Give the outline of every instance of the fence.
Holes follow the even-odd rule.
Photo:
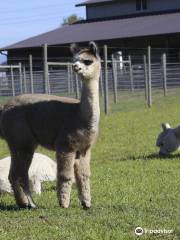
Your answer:
[[[180,63],[177,59],[172,61],[167,59],[166,53],[163,53],[154,60],[152,54],[153,49],[148,47],[146,55],[129,55],[120,60],[114,55],[108,55],[108,47],[104,46],[103,50],[102,65],[102,70],[100,80],[100,95],[103,96],[104,102],[104,109],[105,113],[108,113],[109,101],[109,95],[113,96],[113,102],[117,104],[119,95],[122,95],[122,92],[127,92],[131,97],[130,93],[139,93],[144,96],[144,100],[150,108],[152,105],[152,97],[154,90],[160,90],[166,96],[169,90],[173,90],[180,87]],[[69,61],[61,62],[48,61],[47,52],[47,45],[44,45],[44,50],[43,63],[43,67],[37,69],[35,62],[37,60],[30,55],[28,59],[28,64],[24,65],[22,59],[18,59],[20,64],[16,65],[0,65],[0,96],[13,96],[25,93],[44,93],[74,96],[78,99],[80,95],[81,83],[72,69],[72,65]]]
[[[21,93],[23,92],[22,87],[22,67],[20,62],[19,65],[5,65],[1,66],[0,64],[0,92],[4,94],[0,94],[2,95],[10,95],[15,96],[16,94],[16,92],[17,84],[20,89],[19,93]],[[9,77],[7,79],[7,69],[9,73]],[[14,69],[17,69],[16,74],[14,74]],[[3,70],[5,69],[6,71]],[[18,71],[18,75],[17,73]]]

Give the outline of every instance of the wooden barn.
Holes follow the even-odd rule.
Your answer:
[[[42,45],[46,43],[48,46],[48,58],[52,60],[60,59],[64,60],[70,57],[70,52],[68,47],[70,43],[75,42],[83,45],[92,40],[96,41],[101,48],[104,44],[108,44],[108,53],[122,52],[125,55],[136,53],[138,52],[142,54],[146,51],[148,45],[155,49],[160,53],[165,51],[169,54],[173,54],[174,58],[179,59],[180,39],[180,0],[94,0],[89,0],[75,6],[80,7],[86,7],[86,20],[83,20],[70,25],[66,25],[45,33],[16,43],[1,49],[1,51],[6,50],[8,53],[8,62],[11,64],[15,64],[21,60],[20,62],[27,61],[30,54],[38,61],[42,59],[43,53]]]

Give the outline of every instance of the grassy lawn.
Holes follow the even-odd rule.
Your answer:
[[[34,195],[34,198],[38,206],[38,210],[18,210],[15,205],[14,198],[8,194],[0,197],[0,240],[9,239],[17,239],[21,240],[26,239],[36,239],[51,240],[55,239],[66,240],[102,240],[157,239],[180,239],[180,199],[178,182],[180,181],[180,153],[176,152],[169,158],[164,159],[160,159],[157,154],[158,150],[155,146],[155,139],[160,130],[160,123],[165,121],[170,123],[174,126],[178,125],[180,120],[180,102],[179,93],[175,94],[170,94],[165,98],[155,96],[154,101],[154,106],[150,109],[146,108],[144,102],[135,97],[129,98],[121,96],[117,105],[111,104],[109,116],[101,115],[101,125],[100,136],[93,152],[91,165],[92,171],[91,183],[92,193],[92,209],[86,211],[82,210],[77,198],[77,193],[75,187],[73,187],[71,205],[69,209],[61,209],[58,205],[55,188],[55,183],[48,183],[43,186],[45,190],[40,196]],[[173,234],[145,234],[140,237],[135,236],[134,229],[139,226],[148,229],[160,229],[173,230]],[[5,142],[0,141],[0,158],[9,155]],[[37,150],[54,158],[54,153],[40,148]]]

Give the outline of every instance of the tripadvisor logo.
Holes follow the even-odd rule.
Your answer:
[[[144,229],[141,227],[137,227],[134,232],[135,232],[136,237],[137,236],[140,236],[144,234],[169,234],[173,233],[173,230],[171,229],[148,229],[144,228]]]
[[[135,234],[138,236],[140,236],[144,234],[144,232],[143,228],[139,227],[138,226],[135,230]]]

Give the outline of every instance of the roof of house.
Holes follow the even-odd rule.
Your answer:
[[[102,40],[121,39],[136,37],[160,35],[176,33],[180,33],[180,13],[171,13],[167,14],[161,14],[157,15],[136,17],[123,19],[117,19],[113,20],[92,22],[67,25],[49,32],[30,38],[8,46],[0,49],[2,50],[6,50],[24,48],[41,47],[45,42],[49,45],[63,45],[68,44],[74,42],[86,42],[91,40],[98,41]]]
[[[94,4],[98,4],[108,2],[112,2],[115,0],[87,0],[89,1],[85,1],[81,3],[75,5],[78,6],[82,6]]]

